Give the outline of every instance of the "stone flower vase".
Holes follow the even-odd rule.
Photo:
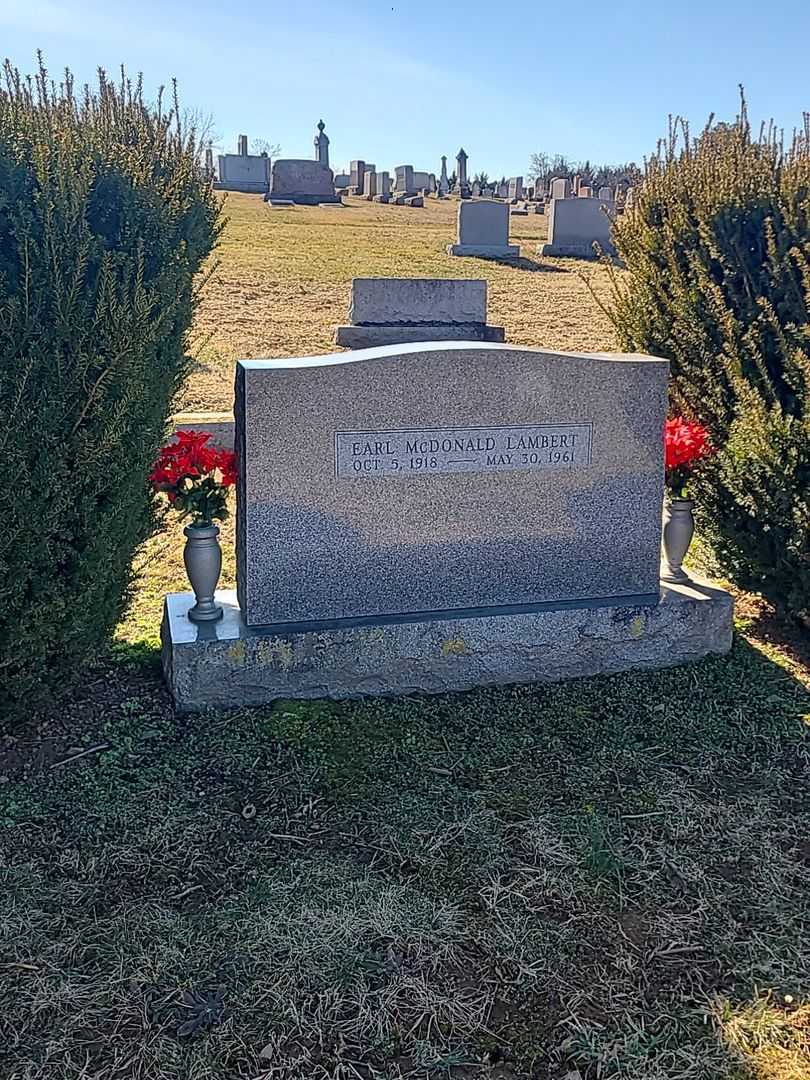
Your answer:
[[[694,501],[686,498],[667,498],[664,503],[662,537],[663,556],[662,580],[672,582],[683,582],[689,580],[688,574],[684,571],[682,564],[690,546],[694,533],[694,520],[693,515]]]
[[[222,606],[215,603],[214,598],[221,571],[222,559],[221,549],[218,541],[219,527],[213,524],[192,524],[183,528],[187,540],[184,550],[184,561],[187,574],[195,595],[196,602],[188,612],[188,619],[197,622],[205,622],[219,620],[223,614]]]

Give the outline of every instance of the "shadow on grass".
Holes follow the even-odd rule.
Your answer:
[[[504,264],[526,272],[537,273],[568,273],[572,272],[568,268],[561,266],[547,263],[543,263],[524,257],[513,259],[503,260]]]
[[[430,697],[277,703],[269,708],[175,717],[157,677],[115,674],[96,690],[88,682],[63,717],[77,725],[72,739],[95,753],[0,786],[2,893],[7,897],[6,948],[15,959],[0,982],[0,1009],[15,1035],[0,1051],[6,1072],[35,1079],[123,1075],[136,1054],[143,1080],[263,1075],[269,1060],[280,1076],[372,1075],[467,1080],[474,1076],[561,1076],[732,1080],[764,1025],[745,1006],[776,981],[799,999],[810,963],[805,911],[810,872],[806,726],[810,695],[785,669],[738,639],[731,655],[669,670]],[[787,1033],[777,1014],[765,1034],[779,1047],[802,1034],[798,1016]],[[197,1002],[200,1026],[192,1039],[186,1033]],[[766,1074],[792,1080],[802,1073]]]

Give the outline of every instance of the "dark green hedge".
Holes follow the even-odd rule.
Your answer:
[[[629,273],[615,272],[612,315],[622,346],[671,358],[673,409],[705,423],[719,452],[709,460],[697,488],[701,526],[729,577],[745,588],[763,592],[783,610],[806,619],[810,602],[810,346],[810,131],[807,127],[785,148],[773,127],[752,135],[744,103],[736,124],[709,126],[694,140],[684,125],[674,125],[669,139],[649,162],[633,208],[617,220],[614,240]]]
[[[97,90],[76,94],[69,75],[58,89],[48,82],[45,71],[26,81],[7,63],[0,84],[0,463],[0,716],[38,701],[39,691],[61,685],[110,634],[127,599],[133,553],[155,525],[146,474],[164,434],[171,401],[189,369],[184,340],[195,308],[194,278],[218,237],[218,201],[198,164],[194,133],[182,130],[175,108],[145,104],[140,84],[113,84],[100,74]]]

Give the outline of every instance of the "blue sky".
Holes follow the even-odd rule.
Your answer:
[[[470,173],[527,174],[530,153],[539,150],[597,162],[640,161],[666,131],[668,113],[681,113],[698,129],[711,111],[726,119],[737,113],[737,83],[744,83],[753,119],[771,117],[790,131],[810,106],[810,82],[802,53],[810,37],[810,1],[780,0],[771,6],[749,0],[680,0],[678,4],[652,0],[570,0],[535,0],[513,5],[492,0],[414,2],[353,0],[261,0],[223,5],[220,0],[0,0],[0,51],[26,72],[33,68],[36,47],[42,48],[52,74],[69,65],[82,82],[100,65],[114,72],[123,61],[132,73],[143,72],[148,89],[177,76],[184,104],[213,114],[222,145],[234,150],[238,132],[280,143],[283,157],[311,157],[317,119],[326,120],[334,168],[360,156],[382,169],[405,163],[438,173],[440,154],[453,158],[462,143],[469,154]]]

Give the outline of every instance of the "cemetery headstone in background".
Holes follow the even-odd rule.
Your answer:
[[[322,203],[341,203],[341,198],[336,194],[332,170],[315,161],[307,159],[279,159],[273,162],[270,189],[267,199],[268,203],[281,202],[308,205],[316,205]]]
[[[352,283],[352,298],[349,316],[350,324],[336,327],[335,341],[339,345],[354,349],[406,342],[446,340],[504,341],[504,327],[487,325],[487,283],[483,280],[396,278],[355,278]]]
[[[329,145],[330,141],[324,130],[325,126],[324,121],[320,120],[317,126],[318,132],[314,139],[315,153],[315,158],[320,164],[326,168],[330,167],[329,154]]]
[[[448,254],[458,256],[476,256],[494,258],[507,258],[520,256],[519,245],[510,245],[508,241],[509,229],[509,206],[505,203],[486,200],[479,200],[474,202],[462,202],[458,208],[457,231],[457,243],[447,247]]]
[[[364,186],[365,162],[361,160],[353,160],[350,164],[350,190],[352,194],[362,194]]]
[[[538,249],[540,255],[555,256],[565,256],[592,259],[598,257],[593,247],[596,242],[605,254],[615,255],[615,248],[611,240],[610,231],[611,220],[607,208],[612,210],[613,204],[606,204],[597,199],[585,198],[552,199],[549,217],[548,241]]]
[[[266,194],[270,185],[271,171],[271,160],[266,154],[258,155],[249,155],[247,151],[247,136],[240,135],[238,141],[239,153],[219,155],[217,159],[217,179],[214,184],[215,189],[247,193]]]

